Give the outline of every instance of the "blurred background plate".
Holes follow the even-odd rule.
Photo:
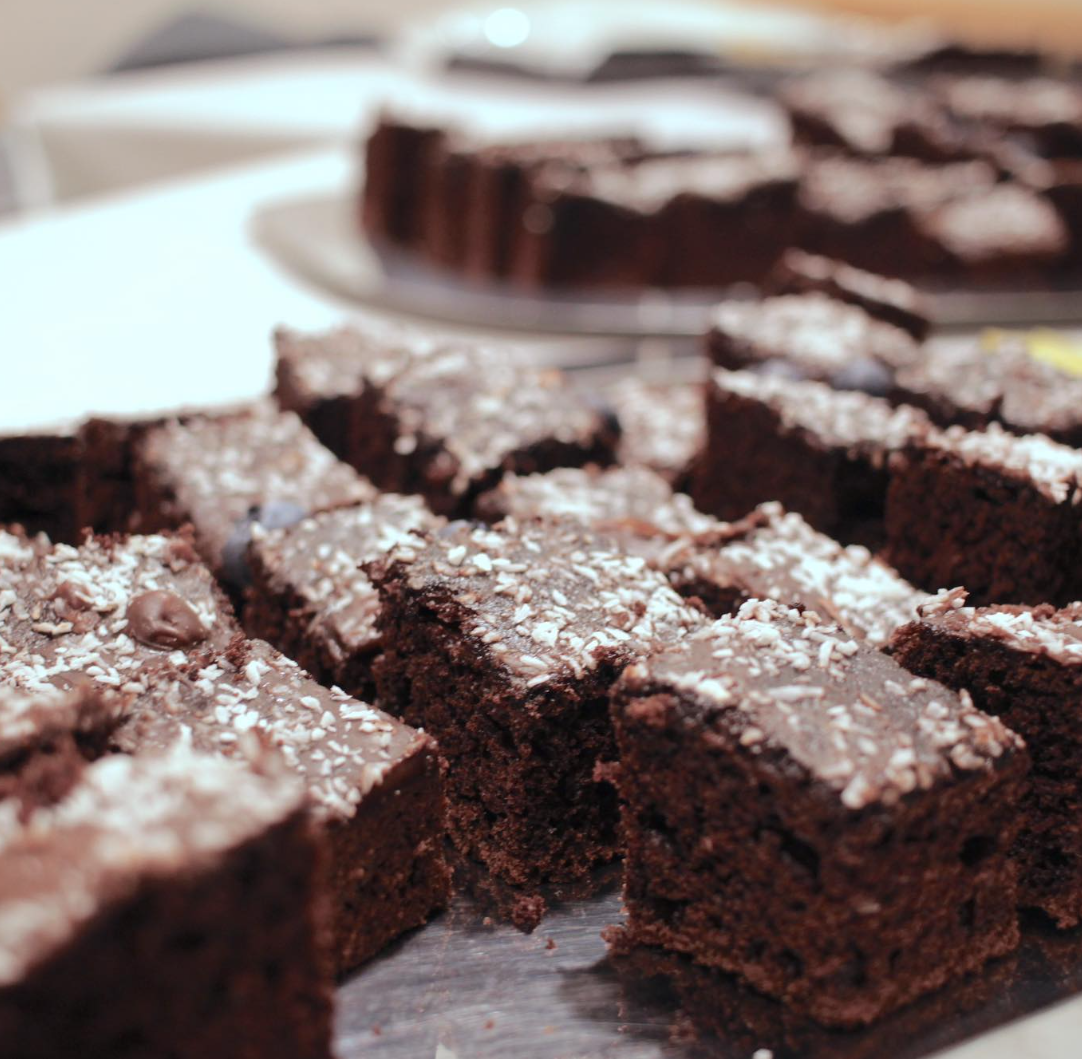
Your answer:
[[[498,285],[464,281],[405,254],[377,252],[358,229],[356,218],[357,189],[346,187],[328,187],[309,195],[264,203],[253,209],[252,232],[258,244],[284,267],[334,296],[389,311],[408,313],[460,326],[514,331],[628,339],[658,338],[691,341],[706,331],[710,310],[722,297],[750,297],[750,291],[645,290],[625,295],[605,292],[524,292]],[[1057,289],[928,291],[933,317],[943,328],[970,329],[992,325],[1068,324],[1082,322],[1082,286],[1077,283]]]

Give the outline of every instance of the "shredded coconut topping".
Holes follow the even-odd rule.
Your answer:
[[[649,569],[642,558],[620,553],[607,539],[571,523],[519,524],[509,521],[494,530],[455,522],[432,538],[420,554],[392,555],[390,565],[376,576],[379,581],[397,577],[400,570],[410,589],[428,598],[452,601],[461,611],[461,629],[480,644],[510,678],[537,687],[555,678],[580,678],[604,659],[620,665],[655,646],[676,643],[704,621],[700,613],[684,604],[662,575]]]
[[[877,646],[885,644],[897,627],[916,618],[918,605],[928,598],[862,546],[844,546],[811,528],[798,513],[786,513],[778,503],[767,503],[758,509],[765,522],[746,536],[722,545],[720,549],[687,546],[670,554],[671,571],[676,583],[712,582],[720,586],[739,587],[746,597],[766,598],[789,604],[795,603],[818,611],[823,617],[844,627],[850,634]]]
[[[353,652],[374,647],[380,639],[375,625],[379,610],[378,592],[360,566],[385,556],[395,549],[408,550],[410,544],[419,545],[418,532],[442,525],[443,520],[431,514],[419,498],[382,494],[371,503],[320,513],[286,529],[254,532],[251,550],[258,594],[272,597],[265,604],[274,608],[291,607],[291,621],[302,620],[309,623],[309,633],[341,663]]]
[[[918,681],[880,651],[852,639],[812,611],[801,612],[771,601],[749,600],[735,617],[723,618],[697,632],[684,643],[657,654],[626,671],[624,693],[652,695],[668,687],[702,706],[704,723],[713,730],[724,729],[750,753],[761,754],[769,748],[782,751],[836,791],[844,807],[855,811],[873,803],[891,804],[912,791],[928,789],[956,771],[988,769],[1005,751],[1021,747],[1021,741],[996,720],[978,712],[967,698],[929,681]]]
[[[919,356],[919,348],[907,333],[896,327],[873,318],[859,308],[818,293],[775,296],[757,303],[731,301],[722,303],[714,312],[712,323],[714,330],[730,347],[727,355],[748,364],[774,358],[784,358],[798,364],[810,377],[827,378],[856,360],[870,356],[895,369],[914,362]]]
[[[907,406],[893,407],[886,401],[860,392],[835,390],[820,382],[788,379],[776,376],[716,370],[711,377],[712,398],[716,401],[730,395],[767,404],[775,411],[786,430],[806,430],[819,437],[823,443],[866,452],[874,464],[882,466],[889,454],[924,436],[931,426],[923,411]]]
[[[1015,476],[1030,479],[1039,490],[1056,502],[1076,504],[1080,501],[1079,483],[1082,478],[1082,452],[1055,442],[1040,434],[1016,436],[1005,431],[994,422],[982,431],[967,431],[959,427],[951,427],[934,435],[930,441],[931,447],[954,454],[971,466],[983,466],[1007,471]]]
[[[620,463],[648,467],[670,480],[678,479],[685,474],[705,439],[705,419],[702,384],[649,385],[634,377],[626,377],[606,392],[613,405],[622,429],[619,451]]]
[[[75,790],[56,809],[39,811],[25,827],[9,827],[0,839],[0,985],[13,983],[57,947],[66,943],[107,904],[134,893],[143,880],[179,872],[191,873],[216,862],[234,848],[303,808],[303,792],[299,784],[279,775],[265,776],[239,764],[177,748],[166,754],[137,758],[112,754],[87,768]]]
[[[1044,655],[1064,665],[1082,665],[1082,604],[1075,603],[1058,610],[1047,604],[1035,607],[1012,605],[977,608],[965,607],[965,591],[957,589],[937,596],[933,606],[921,608],[922,621],[928,626],[973,639],[986,638],[1003,643],[1018,651]]]

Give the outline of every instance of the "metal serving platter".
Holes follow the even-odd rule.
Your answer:
[[[1034,921],[1025,925],[1023,946],[1013,955],[990,963],[985,970],[922,1000],[864,1032],[831,1032],[798,1022],[772,1001],[743,994],[733,982],[719,982],[719,1008],[708,1030],[686,1013],[662,982],[644,980],[612,966],[600,931],[621,920],[620,902],[614,881],[605,894],[556,907],[529,936],[487,914],[485,904],[460,894],[447,912],[402,940],[339,988],[337,1039],[339,1059],[721,1059],[750,1059],[758,1049],[768,1049],[776,1059],[919,1059],[971,1038],[981,1059],[1020,1059],[1016,1046],[982,1036],[994,1028],[1082,991],[1082,930],[1060,933]],[[1063,1050],[1022,1052],[1027,1058],[1082,1055],[1082,1036]]]
[[[624,295],[595,292],[530,295],[499,284],[472,283],[406,255],[377,253],[356,227],[355,192],[344,189],[260,205],[252,217],[252,231],[258,244],[281,265],[313,285],[347,301],[460,326],[594,338],[619,337],[630,340],[653,338],[690,339],[704,333],[711,307],[724,297],[748,297],[749,290],[711,291],[676,291],[650,290]],[[1066,324],[1082,322],[1082,279],[1074,285],[1036,290],[927,290],[931,310],[940,327],[961,328],[991,325]]]

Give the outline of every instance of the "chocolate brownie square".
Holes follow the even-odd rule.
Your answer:
[[[783,83],[777,96],[788,111],[797,141],[812,146],[836,149],[858,156],[908,156],[934,162],[972,157],[974,152],[931,95],[919,88],[890,81],[870,70],[853,68],[821,71]]]
[[[890,647],[895,658],[908,670],[970,693],[980,709],[999,718],[1025,739],[1032,761],[1029,786],[1021,806],[1022,829],[1014,852],[1020,867],[1020,901],[1045,910],[1061,928],[1075,926],[1082,918],[1082,695],[1082,604],[1072,604],[1069,608],[1004,606],[973,609],[964,605],[964,592],[946,594],[923,610],[921,619],[898,630]]]
[[[384,113],[367,139],[364,151],[365,172],[359,207],[359,221],[366,235],[374,242],[408,247],[420,235],[421,209],[431,153],[444,140],[440,129]]]
[[[414,349],[394,346],[382,353],[367,346],[354,362],[346,397],[337,376],[347,342],[340,331],[299,342],[290,336],[280,349],[295,377],[303,364],[309,375],[308,407],[321,407],[316,391],[320,374],[330,380],[328,397],[334,402],[339,425],[334,429],[343,445],[335,451],[386,492],[421,494],[438,515],[467,515],[477,494],[495,485],[504,472],[531,473],[565,465],[612,462],[619,431],[608,415],[568,386],[559,372],[538,370],[526,365],[519,350],[510,346],[481,346],[423,341]]]
[[[525,212],[512,269],[513,280],[527,287],[658,285],[716,287],[760,279],[791,240],[798,220],[796,160],[789,152],[760,154],[680,155],[598,166],[569,177],[565,169],[542,169],[533,175],[530,193],[532,202]]]
[[[617,457],[619,464],[647,467],[663,477],[676,489],[685,489],[692,465],[705,440],[705,425],[703,387],[701,383],[648,383],[634,377],[627,377],[606,391],[605,398],[612,407],[621,428]]]
[[[705,966],[737,974],[756,989],[829,1026],[863,1025],[1017,946],[1016,868],[1008,853],[1020,820],[1017,808],[1028,763],[1021,739],[945,687],[910,675],[882,652],[853,640],[815,613],[752,600],[734,617],[724,618],[681,643],[629,667],[613,691],[613,714],[621,763],[618,777],[627,845],[625,876],[626,933],[632,942],[678,952]]]
[[[448,901],[450,880],[443,854],[444,804],[437,751],[431,738],[335,688],[322,688],[292,661],[261,641],[237,637],[223,653],[198,654],[160,678],[152,692],[136,701],[131,717],[113,739],[118,749],[135,754],[185,741],[208,753],[249,757],[254,743],[270,744],[305,783],[316,820],[330,853],[324,888],[331,910],[335,968],[340,975],[366,961],[401,933],[421,924]]]
[[[1000,602],[1065,604],[1082,597],[1082,521],[1079,514],[1079,482],[1082,475],[1082,454],[1039,435],[1015,437],[994,423],[982,431],[968,432],[956,426],[916,439],[892,463],[885,518],[886,540],[885,558],[915,585],[932,590],[944,586],[964,585],[976,605]]]
[[[1082,89],[1077,82],[1045,76],[1019,79],[989,76],[945,76],[932,79],[929,86],[947,111],[959,122],[981,129],[991,129],[1000,135],[1019,136],[1029,147],[1047,158],[1082,158]]]
[[[786,512],[777,502],[762,504],[751,516],[732,526],[729,535],[715,544],[692,540],[670,547],[664,557],[664,569],[677,591],[700,600],[716,617],[734,613],[749,599],[767,599],[814,611],[840,626],[850,637],[883,647],[896,628],[912,619],[929,594],[916,589],[862,545],[844,545],[813,529],[797,512]]]
[[[930,344],[919,361],[897,371],[890,399],[920,407],[940,426],[957,425],[976,430],[996,421],[1015,434],[1041,433],[1073,448],[1082,445],[1082,378],[1038,357],[1043,336],[988,331],[977,340],[969,337],[945,339]]]
[[[906,158],[858,159],[829,155],[812,157],[805,171],[801,191],[802,205],[809,215],[802,247],[807,250],[875,273],[906,278],[933,275],[943,264],[945,254],[934,233],[921,231],[918,218],[944,204],[984,194],[997,185],[998,175],[991,165],[978,161],[933,165]]]
[[[547,519],[570,520],[612,537],[624,551],[645,558],[652,567],[666,575],[677,592],[718,617],[733,613],[750,598],[769,599],[817,611],[856,638],[881,646],[898,626],[912,620],[929,594],[916,590],[862,546],[844,546],[812,529],[797,513],[787,513],[778,503],[765,503],[736,523],[723,523],[697,512],[686,495],[673,493],[665,481],[644,468],[562,469],[543,475],[505,478],[499,488],[481,498],[478,512],[492,520],[510,517],[520,521]]]
[[[278,328],[274,335],[276,354],[276,382],[275,397],[281,409],[296,413],[321,442],[341,459],[350,461],[354,447],[352,423],[358,408],[372,391],[384,385],[413,357],[426,355],[441,345],[440,341],[417,330],[384,322],[373,317],[360,317],[349,325],[322,333],[309,335],[286,328]]]
[[[901,328],[874,318],[865,309],[821,292],[769,297],[760,302],[725,301],[713,311],[706,339],[706,353],[715,365],[732,370],[747,370],[822,381],[840,390],[860,390],[882,398],[889,394],[895,372],[921,359],[920,346]]]
[[[86,679],[65,690],[58,686],[42,687],[32,693],[0,686],[0,801],[16,798],[22,818],[39,807],[55,804],[77,783],[87,763],[106,753],[111,735],[123,718],[127,705],[124,698]]]
[[[0,1024],[6,1054],[26,1059],[68,1056],[170,1055],[182,1059],[228,1056],[240,1059],[324,1059],[331,1054],[331,983],[325,950],[323,914],[317,889],[320,861],[300,784],[181,748],[163,757],[131,758],[115,754],[88,767],[77,786],[55,809],[38,812],[26,826],[5,831],[0,844]]]
[[[374,696],[372,665],[382,646],[376,624],[379,608],[378,593],[361,567],[378,559],[421,530],[439,527],[442,520],[432,514],[419,498],[382,493],[371,503],[321,513],[278,531],[256,527],[248,553],[253,580],[246,597],[244,624],[251,634],[270,641],[324,684],[341,686],[351,694],[368,700]]]
[[[247,582],[245,554],[253,523],[274,527],[295,523],[313,512],[370,500],[377,494],[373,486],[322,446],[296,415],[265,405],[237,417],[171,422],[148,432],[138,446],[136,475],[141,527],[147,531],[193,524],[197,549],[218,576],[237,589]]]
[[[1028,188],[1014,184],[1004,184],[923,210],[916,211],[914,217],[917,231],[933,249],[934,270],[937,274],[957,276],[969,284],[995,281],[1038,284],[1063,261],[1069,249],[1070,239],[1066,226],[1053,205]]]
[[[43,531],[56,540],[74,541],[85,522],[84,482],[81,471],[83,449],[75,426],[58,428],[52,432],[0,434],[0,523],[18,523],[33,531]]]
[[[153,684],[153,673],[164,663],[183,661],[193,650],[223,650],[239,631],[232,609],[206,567],[199,561],[188,534],[93,537],[79,547],[58,545],[25,564],[0,572],[6,605],[0,612],[0,635],[6,648],[0,655],[0,680],[31,689],[71,681],[84,674],[100,685],[128,694],[141,695]]]
[[[815,528],[845,543],[875,543],[880,538],[888,483],[888,457],[931,429],[925,413],[906,407],[892,408],[887,402],[860,392],[840,392],[817,382],[717,370],[707,384],[707,443],[694,471],[691,494],[698,508],[723,519],[738,519],[763,502],[774,499],[801,515]]]
[[[817,294],[856,306],[875,319],[902,329],[917,342],[923,342],[932,327],[928,308],[921,294],[912,286],[904,281],[874,274],[841,262],[810,254],[797,249],[789,249],[778,261],[765,282],[764,291],[770,296]]]
[[[380,591],[384,654],[375,668],[381,702],[437,738],[448,764],[450,834],[462,854],[484,864],[496,878],[521,889],[520,924],[536,924],[540,886],[587,880],[592,868],[610,860],[619,852],[615,801],[610,787],[594,771],[599,762],[611,762],[615,750],[607,703],[611,683],[631,660],[657,646],[678,641],[703,621],[641,558],[620,554],[612,543],[574,524],[508,526],[505,530],[455,522],[419,547],[407,544],[370,572]]]

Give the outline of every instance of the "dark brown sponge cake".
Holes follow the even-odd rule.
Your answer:
[[[243,623],[250,634],[268,640],[324,684],[341,686],[350,694],[370,701],[375,693],[372,666],[382,646],[377,627],[378,593],[361,566],[377,560],[419,531],[440,526],[443,520],[431,513],[419,498],[382,493],[370,503],[324,512],[305,519],[290,527],[274,530],[255,528],[247,559],[253,578],[246,595]]]
[[[325,893],[332,906],[337,970],[354,968],[401,932],[418,925],[448,899],[449,881],[443,858],[444,808],[437,752],[430,738],[337,689],[322,688],[294,663],[261,641],[245,639],[213,578],[185,536],[93,537],[80,547],[57,546],[0,579],[10,601],[0,614],[0,682],[33,692],[52,691],[55,683],[119,693],[127,699],[128,714],[108,743],[129,754],[170,747],[179,740],[224,757],[248,757],[253,745],[270,744],[304,780],[331,855]]]
[[[384,348],[368,328],[305,337],[282,332],[279,337],[279,401],[320,424],[313,427],[332,449],[384,491],[420,494],[437,515],[467,516],[477,495],[496,484],[505,472],[530,473],[558,467],[613,463],[620,430],[611,415],[568,385],[560,372],[539,370],[524,363],[520,349],[510,345],[479,345],[404,336],[401,342]]]
[[[239,416],[169,423],[149,431],[136,449],[136,488],[143,531],[175,528],[190,522],[194,528],[196,547],[214,572],[236,590],[247,581],[244,556],[253,525],[283,526],[319,511],[372,500],[377,493],[373,486],[323,446],[293,412],[282,412],[268,403]]]
[[[942,586],[964,585],[975,604],[1009,602],[1066,604],[1082,596],[1079,563],[1082,552],[1079,482],[1082,477],[1082,454],[1039,435],[1013,436],[994,423],[979,432],[954,427],[918,439],[893,458],[885,516],[886,538],[885,558],[916,585],[933,591]]]
[[[964,592],[945,595],[937,604],[926,607],[922,619],[897,630],[890,651],[905,668],[958,689],[967,689],[980,709],[999,718],[1025,738],[1033,765],[1022,809],[1023,826],[1015,851],[1020,867],[1020,900],[1045,910],[1062,928],[1076,925],[1082,917],[1082,744],[1082,603],[1059,610],[1047,605],[1034,608],[1015,606],[976,608],[965,606]]]
[[[813,527],[845,543],[876,543],[881,537],[890,456],[931,429],[925,414],[914,408],[894,408],[884,400],[859,392],[839,392],[820,382],[716,370],[707,382],[707,442],[694,470],[691,494],[698,508],[724,519],[739,519],[760,503],[777,500],[787,509],[799,512]]]
[[[124,717],[128,706],[127,699],[87,679],[59,680],[31,692],[0,686],[0,800],[16,799],[23,819],[35,809],[57,803],[77,784],[88,762],[104,755],[109,749],[110,738]]]
[[[738,974],[754,987],[831,1026],[864,1025],[1017,945],[1015,865],[1008,854],[1021,819],[1017,809],[1028,761],[1020,739],[943,686],[913,676],[878,650],[859,644],[814,614],[752,600],[738,613],[627,669],[613,693],[613,715],[621,761],[618,780],[624,812],[626,933],[631,942],[683,953],[701,964]]]
[[[531,897],[543,883],[579,882],[618,853],[615,800],[610,786],[594,777],[597,763],[613,761],[614,745],[607,704],[610,686],[629,661],[658,646],[680,639],[704,620],[640,559],[619,553],[611,542],[573,524],[488,527],[455,522],[419,547],[404,545],[370,572],[380,591],[384,654],[376,670],[381,703],[437,738],[447,762],[451,836],[462,853],[482,863],[497,877]]]
[[[770,295],[821,293],[832,299],[848,303],[865,311],[869,316],[902,329],[918,342],[926,338],[931,327],[928,307],[916,289],[904,281],[885,277],[797,249],[790,249],[780,258],[763,288]]]
[[[243,765],[179,748],[168,755],[133,758],[114,754],[88,767],[78,784],[56,808],[40,811],[24,826],[6,830],[0,842],[0,1027],[6,1053],[24,1059],[58,1059],[62,1056],[175,1056],[179,1059],[327,1059],[331,1053],[332,989],[321,900],[317,890],[321,859],[300,785],[271,770],[262,775]]]

